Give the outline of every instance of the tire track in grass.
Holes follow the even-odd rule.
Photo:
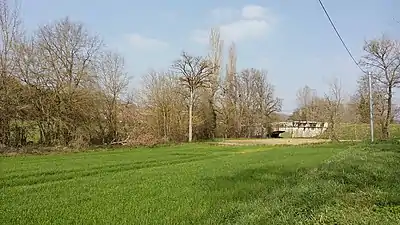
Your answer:
[[[71,177],[71,175],[87,174],[90,175],[94,173],[100,173],[103,171],[110,171],[117,170],[121,168],[140,168],[145,167],[148,165],[164,164],[172,160],[169,159],[167,160],[149,160],[137,162],[129,162],[113,164],[98,166],[94,167],[74,169],[64,170],[53,170],[33,173],[8,176],[0,179],[0,183],[8,183],[18,181],[15,183],[23,183],[24,181],[35,180],[48,179],[53,180],[53,178],[62,177]],[[181,157],[177,160],[182,160],[196,158],[192,156],[190,157]]]
[[[26,163],[33,166],[31,167],[27,167],[22,170],[18,170],[18,168],[6,172],[0,176],[0,181],[8,179],[22,178],[26,178],[32,176],[56,175],[56,174],[68,172],[75,172],[84,171],[90,169],[98,169],[118,166],[121,165],[139,164],[156,162],[162,160],[180,159],[189,158],[197,156],[203,156],[208,155],[203,153],[199,154],[188,154],[176,153],[171,153],[162,157],[154,158],[149,160],[139,161],[127,161],[126,158],[124,159],[125,163],[114,163],[122,159],[118,158],[112,160],[109,158],[105,158],[104,163],[109,163],[104,165],[92,167],[71,168],[67,169],[61,168],[67,165],[61,164],[57,165],[56,163],[52,164],[50,168],[48,166],[45,171],[40,171],[32,172],[32,167],[39,168],[44,166],[39,163],[39,167],[35,161],[29,161]],[[99,158],[95,158],[88,162],[91,164],[99,164],[104,162]],[[75,158],[65,157],[63,160],[68,160],[73,161],[77,159]],[[41,163],[47,163],[51,160],[52,163],[54,160],[49,158]],[[87,161],[83,166],[88,163]],[[82,164],[82,162],[79,163]]]
[[[69,167],[65,169],[70,169],[82,167],[86,167],[88,163],[92,165],[97,165],[109,162],[127,161],[131,157],[133,161],[138,162],[143,160],[152,159],[162,160],[169,159],[191,154],[193,156],[213,154],[220,151],[211,151],[209,146],[176,146],[170,149],[139,149],[119,151],[117,152],[111,151],[89,152],[70,153],[55,155],[30,155],[10,157],[0,157],[0,164],[3,162],[9,165],[1,169],[3,173],[0,173],[0,186],[1,184],[1,180],[5,178],[5,173],[9,178],[11,175],[18,176],[22,174],[35,173],[32,171],[53,171],[53,168],[61,167]],[[201,151],[195,152],[198,150],[207,150],[208,151]],[[72,165],[71,161],[77,162]],[[184,153],[189,150],[191,153]]]
[[[85,168],[69,169],[59,169],[61,170],[54,169],[46,171],[37,172],[21,173],[17,173],[15,174],[13,173],[7,176],[3,177],[0,178],[0,181],[10,179],[20,179],[33,177],[44,176],[61,174],[68,173],[73,173],[82,172],[90,170],[99,170],[107,168],[111,168],[130,165],[134,164],[137,165],[145,164],[149,163],[164,162],[169,160],[171,159],[164,160],[157,159],[153,159],[151,160],[139,161],[135,162],[131,162],[106,164],[104,165]],[[193,156],[184,156],[177,158],[180,159],[193,158]],[[172,158],[172,159],[176,159],[176,157]]]
[[[201,161],[210,159],[214,159],[228,156],[230,155],[209,155],[211,156],[193,157],[182,158],[175,160],[166,160],[162,161],[138,164],[129,164],[125,163],[121,165],[118,164],[110,168],[108,167],[104,167],[86,170],[82,170],[76,171],[56,173],[53,175],[45,175],[40,177],[30,176],[25,178],[17,179],[11,179],[3,180],[0,184],[0,188],[11,187],[28,186],[44,184],[55,182],[65,181],[83,177],[94,176],[99,174],[114,173],[150,168],[160,167]]]

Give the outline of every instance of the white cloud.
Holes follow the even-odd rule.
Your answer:
[[[246,19],[268,19],[268,13],[266,8],[256,5],[248,5],[244,7],[243,6],[241,13],[242,17]]]
[[[140,50],[151,50],[164,49],[168,47],[169,46],[167,42],[153,38],[145,37],[141,35],[137,34],[129,34],[128,37],[129,44],[134,48]]]
[[[220,8],[212,10],[211,13],[213,17],[215,22],[214,27],[220,27],[221,38],[226,42],[237,42],[249,40],[254,40],[265,37],[269,30],[274,20],[273,16],[268,9],[261,6],[253,5],[247,5],[240,9]],[[192,40],[199,43],[204,44],[208,43],[209,29],[198,29],[193,31],[192,36]]]
[[[256,39],[264,36],[268,30],[269,26],[269,25],[266,21],[262,20],[239,20],[232,23],[220,26],[220,30],[222,38],[225,40],[238,42],[247,39]]]

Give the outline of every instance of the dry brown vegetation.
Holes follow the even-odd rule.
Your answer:
[[[21,24],[18,7],[10,7],[7,0],[0,0],[0,147],[20,147],[33,144],[43,146],[65,146],[76,148],[105,144],[110,145],[155,145],[161,143],[210,139],[218,137],[233,138],[264,136],[271,130],[271,123],[279,119],[278,113],[282,106],[282,99],[275,95],[274,87],[268,80],[268,71],[246,67],[238,72],[236,64],[238,59],[235,43],[229,43],[226,66],[223,65],[224,43],[217,28],[212,29],[210,33],[210,50],[206,56],[196,56],[184,51],[165,71],[151,71],[143,76],[143,83],[136,93],[128,90],[130,78],[125,69],[123,57],[106,46],[99,36],[94,35],[82,24],[69,18],[65,18],[41,25],[32,33],[26,32]],[[332,81],[328,91],[320,96],[309,87],[302,88],[298,93],[299,107],[290,118],[297,120],[313,120],[330,122],[330,139],[338,139],[336,124],[343,122],[364,123],[368,121],[369,116],[365,76],[360,76],[359,91],[349,100],[345,100],[339,80]],[[389,139],[388,125],[393,122],[397,109],[392,100],[394,90],[400,85],[400,49],[398,41],[384,38],[368,41],[364,46],[365,54],[361,63],[367,71],[373,73],[374,112],[377,124],[381,127],[380,137]]]

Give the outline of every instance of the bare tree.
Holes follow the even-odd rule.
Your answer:
[[[10,145],[10,127],[12,120],[16,118],[18,102],[18,98],[17,96],[19,91],[18,82],[15,78],[14,74],[15,72],[15,45],[21,37],[21,23],[18,4],[13,8],[10,7],[7,0],[0,0],[0,112],[1,116],[0,121],[0,145]]]
[[[383,138],[385,130],[387,107],[387,98],[386,91],[387,89],[376,80],[372,78],[372,88],[373,110],[374,120],[376,127],[381,129],[376,131],[375,133],[379,138]],[[358,80],[358,88],[356,93],[353,98],[357,106],[356,114],[358,118],[358,122],[365,123],[369,123],[370,119],[370,113],[369,90],[368,75],[364,73]],[[392,113],[392,118],[394,117],[394,113]]]
[[[144,76],[143,85],[137,95],[138,99],[138,103],[145,115],[144,118],[148,127],[147,132],[150,130],[154,138],[161,138],[165,140],[176,141],[183,141],[182,137],[187,133],[187,123],[184,119],[187,115],[184,110],[186,106],[184,97],[186,96],[181,93],[181,87],[178,82],[178,77],[174,74],[168,72],[156,71],[151,71]]]
[[[268,128],[271,122],[271,117],[273,113],[281,110],[282,100],[274,96],[274,89],[267,79],[267,72],[265,71],[254,69],[243,69],[238,77],[237,83],[239,112],[237,117],[241,118],[240,132],[242,136],[250,137],[256,133],[263,136],[265,132],[265,128]]]
[[[389,138],[389,126],[391,121],[392,115],[392,105],[393,93],[394,89],[400,87],[400,42],[396,40],[391,40],[384,36],[382,38],[374,40],[369,41],[365,43],[364,50],[366,53],[363,57],[361,61],[361,65],[363,65],[366,71],[372,73],[373,80],[377,81],[377,85],[383,86],[381,87],[385,89],[385,99],[386,105],[385,120],[383,124],[382,130],[384,139]]]
[[[123,57],[118,54],[111,52],[106,52],[102,56],[98,66],[99,70],[97,74],[100,87],[104,95],[105,105],[105,117],[107,118],[108,130],[108,135],[107,142],[114,141],[118,141],[118,125],[119,121],[118,117],[119,113],[119,105],[121,102],[121,95],[126,91],[129,81],[127,74],[124,68],[124,61]]]
[[[175,61],[172,67],[176,73],[177,73],[181,76],[179,79],[182,85],[189,90],[189,110],[188,141],[190,142],[192,141],[193,127],[192,122],[193,118],[193,108],[195,95],[195,91],[201,88],[206,87],[210,87],[210,76],[213,74],[214,70],[212,63],[210,61],[198,56],[196,57],[190,55],[183,51],[180,59]]]
[[[308,104],[297,108],[292,114],[289,118],[291,120],[304,120],[313,121],[326,122],[327,118],[325,114],[326,112],[327,103],[325,98],[324,96],[320,96],[314,91],[312,91],[312,96]]]
[[[329,92],[325,93],[326,109],[324,114],[326,115],[329,128],[328,127],[330,134],[330,138],[335,141],[339,141],[339,137],[337,131],[337,125],[341,123],[342,119],[343,107],[343,92],[341,83],[339,79],[335,78],[329,85]]]
[[[21,55],[19,62],[20,68],[23,73],[23,82],[34,88],[34,92],[37,97],[31,99],[38,112],[38,125],[40,129],[41,144],[69,144],[71,141],[83,138],[87,140],[90,139],[91,122],[93,119],[93,111],[97,105],[96,96],[97,77],[95,73],[96,61],[99,55],[102,45],[100,40],[95,36],[91,36],[82,24],[72,22],[67,17],[65,19],[40,27],[33,37],[31,41],[27,42],[24,47],[19,48]]]
[[[310,88],[307,84],[306,86],[297,91],[297,99],[300,117],[299,119],[302,120],[306,121],[312,119],[316,119],[311,117],[313,113],[312,111],[314,107],[315,99],[317,95],[315,90]]]

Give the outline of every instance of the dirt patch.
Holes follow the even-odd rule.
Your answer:
[[[235,140],[227,140],[220,142],[220,144],[229,145],[298,145],[307,144],[322,143],[329,142],[329,140],[325,139],[297,139],[281,138],[277,138],[275,139],[255,139]]]

